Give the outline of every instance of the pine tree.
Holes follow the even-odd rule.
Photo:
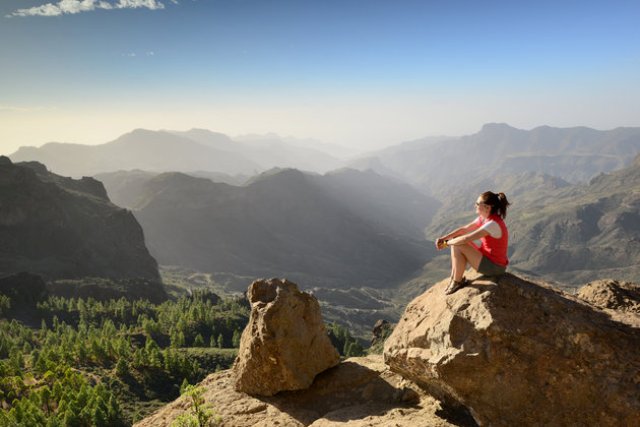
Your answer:
[[[204,340],[201,334],[197,334],[195,338],[193,344],[194,347],[204,347]]]
[[[126,359],[122,358],[120,358],[117,363],[116,366],[116,374],[119,378],[123,379],[128,377],[130,374],[128,363]]]
[[[241,336],[241,332],[237,329],[235,329],[233,334],[232,341],[232,346],[235,348],[239,348],[240,346]]]

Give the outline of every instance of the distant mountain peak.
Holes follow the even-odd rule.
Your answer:
[[[515,128],[505,123],[487,123],[482,126],[480,133],[490,132],[494,132],[498,131],[502,132],[507,131],[519,131],[520,129]]]
[[[485,123],[480,130],[480,132],[487,130],[492,130],[499,129],[501,130],[510,129],[519,130],[511,126],[510,126],[506,123]]]
[[[247,183],[247,185],[250,185],[262,182],[272,181],[281,182],[289,182],[298,181],[306,179],[305,173],[297,169],[293,168],[286,168],[274,167],[250,179]]]

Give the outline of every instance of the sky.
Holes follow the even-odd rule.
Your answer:
[[[499,122],[527,130],[542,125],[563,127],[586,126],[601,129],[640,125],[640,1],[600,1],[356,0],[1,0],[0,9],[0,154],[10,154],[23,145],[39,146],[51,141],[93,144],[108,142],[135,128],[185,130],[198,127],[234,135],[274,133],[369,150],[427,136],[473,134],[485,123]]]

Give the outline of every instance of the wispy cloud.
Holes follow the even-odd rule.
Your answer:
[[[27,107],[11,105],[4,104],[0,104],[0,112],[24,113],[27,113],[41,111],[45,109],[44,107]]]
[[[68,14],[75,14],[97,10],[133,9],[142,8],[153,10],[164,9],[165,5],[158,0],[119,0],[115,1],[99,0],[61,0],[56,3],[47,3],[42,5],[24,9],[18,9],[5,17],[51,16],[58,16]],[[178,4],[178,0],[169,0],[171,3]]]

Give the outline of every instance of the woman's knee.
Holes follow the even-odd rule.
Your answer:
[[[462,258],[466,259],[467,257],[464,250],[463,250],[461,246],[451,246],[451,256],[454,258]]]

